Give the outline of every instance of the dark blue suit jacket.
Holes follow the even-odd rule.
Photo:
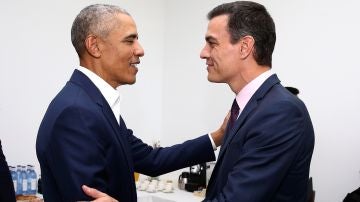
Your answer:
[[[291,202],[302,202],[306,201],[307,186],[309,175],[309,170],[314,144],[314,133],[312,124],[307,110],[303,102],[283,87],[276,75],[271,75],[262,85],[252,97],[237,120],[233,129],[228,131],[225,136],[224,143],[220,151],[218,159],[210,180],[205,201],[213,201],[221,202],[225,201],[236,202],[265,202],[269,201],[280,202],[284,201]]]
[[[2,150],[1,141],[0,142],[0,201],[3,202],[14,202],[16,201],[15,197],[15,193],[13,183],[5,157]]]
[[[88,185],[106,193],[122,202],[137,202],[133,171],[139,172],[147,175],[154,176],[202,162],[210,161],[215,158],[211,143],[207,135],[167,148],[154,149],[135,137],[131,130],[127,128],[122,118],[120,118],[120,127],[110,107],[96,86],[80,71],[75,70],[70,80],[50,104],[41,124],[38,133],[36,145],[37,156],[40,163],[43,193],[46,202],[89,200],[84,194],[81,188],[82,184]]]

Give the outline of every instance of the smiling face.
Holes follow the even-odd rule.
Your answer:
[[[212,82],[221,83],[225,83],[230,84],[234,80],[236,80],[238,76],[241,69],[241,56],[239,53],[239,43],[232,44],[230,41],[230,35],[227,28],[228,20],[228,15],[220,15],[213,18],[209,21],[208,27],[205,38],[206,39],[206,43],[200,54],[201,58],[206,60],[207,69],[208,73],[208,80]]]
[[[99,37],[97,39],[97,47],[99,51],[99,55],[98,60],[100,68],[97,68],[96,73],[97,74],[113,87],[115,88],[121,85],[128,84],[132,84],[136,82],[136,73],[139,71],[136,65],[140,63],[140,57],[144,56],[144,51],[140,44],[138,40],[138,35],[136,26],[134,21],[130,15],[120,13],[115,16],[115,25],[109,35],[103,38]]]

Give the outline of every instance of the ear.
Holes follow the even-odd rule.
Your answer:
[[[252,55],[254,48],[255,41],[253,37],[248,35],[243,37],[242,37],[238,43],[240,43],[239,45],[240,51],[239,49],[241,58],[245,59],[246,58],[250,55]]]
[[[98,46],[98,41],[99,43],[97,36],[93,35],[89,35],[85,40],[85,46],[88,53],[92,56],[96,58],[99,58],[101,56],[101,52]]]

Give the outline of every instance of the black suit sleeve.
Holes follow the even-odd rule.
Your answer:
[[[0,201],[15,202],[15,194],[13,185],[11,177],[7,163],[4,155],[2,149],[1,144],[1,140],[0,143]]]

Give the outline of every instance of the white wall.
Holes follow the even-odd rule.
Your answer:
[[[360,30],[359,23],[360,15],[358,10],[360,3],[356,1],[313,1],[304,1],[268,2],[278,26],[278,41],[274,57],[275,67],[285,84],[297,86],[301,91],[300,97],[305,101],[311,114],[316,134],[316,142],[311,169],[311,174],[314,178],[314,183],[318,201],[342,201],[346,194],[360,186],[360,148],[358,144],[360,139],[360,128],[358,114],[360,110],[360,87],[358,77],[360,73],[358,58],[360,43]]]
[[[360,86],[358,77],[360,73],[359,59],[360,35],[358,1],[343,1],[345,2],[322,0],[312,1],[295,0],[291,1],[273,0],[260,1],[267,7],[276,24],[277,32],[277,40],[273,60],[273,69],[278,75],[284,85],[294,86],[300,89],[300,96],[307,105],[312,118],[316,134],[316,143],[311,168],[311,174],[314,179],[314,187],[316,191],[316,201],[325,202],[333,202],[342,201],[346,194],[360,186],[360,162],[359,158],[360,126],[358,116],[360,109]],[[164,106],[163,111],[164,117],[163,136],[162,141],[171,144],[196,136],[209,130],[215,129],[231,104],[233,96],[228,87],[218,84],[207,83],[206,77],[205,62],[199,59],[199,53],[204,44],[204,34],[207,26],[206,15],[211,8],[223,2],[218,0],[204,1],[188,1],[166,1],[166,12],[164,86]]]
[[[65,0],[61,1],[51,1],[41,0],[31,1],[9,0],[1,2],[0,22],[2,26],[0,34],[1,43],[0,56],[0,90],[1,94],[0,109],[0,137],[7,160],[9,165],[26,164],[34,164],[39,169],[35,149],[36,136],[38,128],[47,107],[51,100],[69,79],[73,70],[79,63],[70,39],[70,31],[73,20],[82,8],[93,3],[106,3],[119,5],[131,13],[138,24],[138,29],[140,40],[146,55],[141,61],[137,78],[137,83],[130,88],[126,85],[122,90],[123,97],[122,104],[122,111],[129,127],[134,129],[135,133],[145,141],[151,143],[156,139],[160,139],[162,120],[162,81],[164,24],[163,7],[162,1],[147,2],[138,0],[126,1],[90,1],[86,0],[78,1]]]
[[[360,72],[357,59],[360,45],[359,13],[356,11],[360,4],[355,0],[341,2],[332,0],[302,1],[261,0],[275,20],[277,31],[277,40],[273,61],[273,70],[277,72],[283,84],[298,87],[301,91],[300,96],[307,105],[312,118],[316,134],[316,142],[311,169],[316,193],[316,201],[324,202],[341,201],[347,193],[360,186],[359,136],[360,126],[357,122],[360,109],[360,86],[357,82]],[[145,50],[136,85],[124,87],[123,113],[128,126],[146,142],[151,143],[156,139],[160,139],[163,146],[171,145],[216,129],[221,122],[234,96],[226,85],[209,83],[206,78],[205,62],[199,58],[199,53],[204,43],[204,35],[207,24],[206,15],[209,10],[223,1],[218,0],[196,1],[185,0],[181,1],[170,0],[144,1],[139,0],[125,1],[107,1],[105,2],[120,5],[129,11],[137,22],[140,40]],[[35,141],[38,126],[49,102],[68,79],[74,67],[78,62],[70,41],[70,27],[75,16],[84,6],[99,1],[72,1],[50,2],[43,0],[31,1],[12,1],[8,0],[1,3],[3,10],[0,14],[1,33],[0,68],[0,137],[9,164],[28,163],[36,162]]]

